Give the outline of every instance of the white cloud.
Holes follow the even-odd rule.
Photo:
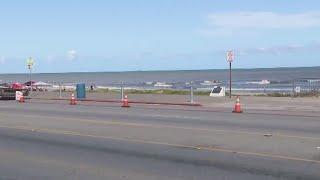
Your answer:
[[[292,13],[284,13],[266,12],[263,11],[259,12],[235,12],[211,13],[207,15],[207,19],[208,23],[206,28],[203,28],[198,31],[205,36],[231,36],[237,33],[245,34],[249,34],[251,36],[259,30],[286,29],[292,30],[293,29],[300,29],[320,27],[320,12],[314,12]]]
[[[215,36],[231,36],[233,35],[233,31],[230,29],[214,28],[207,28],[205,29],[200,29],[197,31],[201,34],[205,36],[210,36],[208,37]]]
[[[51,55],[48,55],[47,58],[47,62],[50,63],[54,62],[56,59],[56,57]]]
[[[312,44],[302,45],[292,44],[279,46],[269,47],[250,48],[242,49],[237,49],[236,48],[235,53],[239,55],[243,55],[262,54],[270,54],[277,55],[289,53],[311,52],[318,52],[320,49],[320,44],[318,43],[310,43]]]
[[[78,55],[77,51],[75,50],[69,50],[67,53],[67,59],[69,60],[73,60],[77,59]]]
[[[224,28],[222,29],[229,28],[235,29],[250,28],[264,28],[262,29],[269,28],[275,29],[284,28],[303,28],[320,27],[320,12],[314,12],[294,13],[286,14],[282,13],[266,12],[232,12],[230,13],[211,13],[208,15],[209,25],[219,28]]]
[[[153,52],[147,51],[145,52],[137,53],[134,57],[134,59],[139,60],[146,59],[144,58],[149,58],[155,55]]]
[[[0,56],[0,64],[5,64],[6,60],[7,59],[3,56]]]

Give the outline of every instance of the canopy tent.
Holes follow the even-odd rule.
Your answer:
[[[33,86],[42,87],[48,87],[53,85],[40,81],[39,82],[35,82],[33,85]]]
[[[32,85],[36,82],[34,81],[30,81],[23,83],[27,86],[31,86],[32,83]]]
[[[24,89],[25,87],[25,85],[17,82],[16,82],[12,84],[11,85],[12,90],[13,89],[18,89],[16,90],[20,89]]]

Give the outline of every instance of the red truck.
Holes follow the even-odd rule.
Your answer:
[[[0,84],[0,99],[3,100],[13,100],[15,99],[16,91],[21,91],[25,97],[29,95],[29,92],[25,85],[19,83],[15,83],[11,84],[3,83],[4,84]]]

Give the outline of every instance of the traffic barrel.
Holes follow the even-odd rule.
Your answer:
[[[77,104],[76,101],[74,94],[72,93],[70,101],[70,105],[76,105]]]
[[[241,97],[237,96],[236,103],[234,108],[233,113],[242,113],[243,111],[241,109],[240,98]]]
[[[123,101],[122,107],[128,108],[129,106],[130,108],[128,100],[128,96],[126,95],[125,94]]]

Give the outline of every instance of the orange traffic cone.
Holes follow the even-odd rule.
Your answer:
[[[70,101],[70,105],[76,105],[76,100],[74,94],[72,93]]]
[[[126,108],[130,107],[128,101],[128,96],[126,95],[125,94],[122,107],[126,107]]]
[[[22,94],[19,99],[19,103],[24,103],[25,102],[24,97]]]
[[[237,98],[234,110],[233,109],[233,113],[242,113],[243,111],[242,112],[240,102],[240,98],[238,95]]]

